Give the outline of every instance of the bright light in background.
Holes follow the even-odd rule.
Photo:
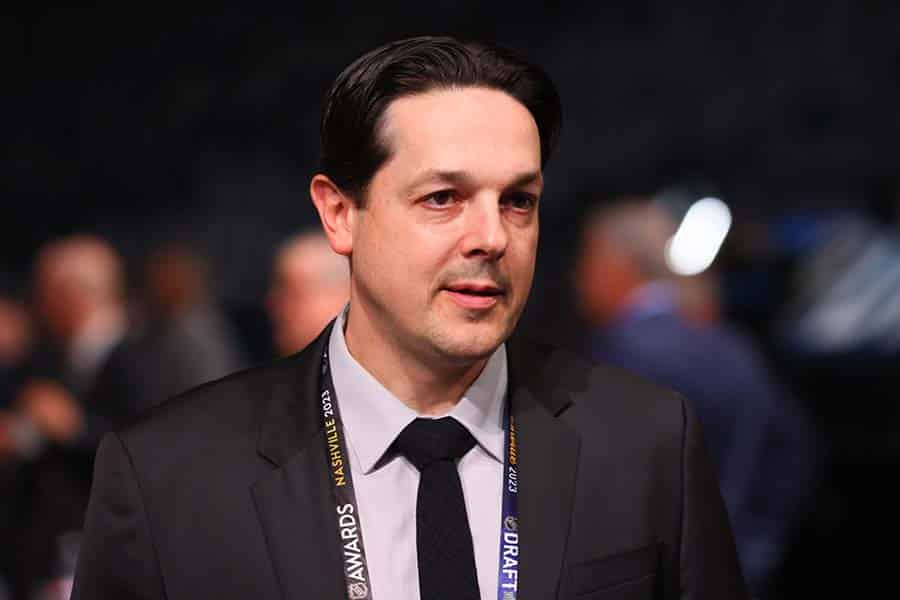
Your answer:
[[[732,220],[731,212],[726,204],[718,198],[706,197],[695,202],[688,210],[673,237],[669,240],[666,250],[666,261],[669,267],[674,273],[687,276],[701,273],[712,264],[731,226]]]

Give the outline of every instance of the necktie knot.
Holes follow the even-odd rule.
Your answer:
[[[455,460],[465,455],[475,444],[475,440],[466,428],[450,416],[438,419],[429,419],[417,418],[412,422],[399,434],[394,443],[395,448],[409,460],[420,472],[435,462],[446,460]]]

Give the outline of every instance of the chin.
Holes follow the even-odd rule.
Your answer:
[[[445,349],[445,354],[450,357],[461,363],[470,363],[490,357],[501,343],[500,341],[494,344],[477,345],[468,343]]]
[[[491,328],[489,331],[466,331],[478,328],[461,327],[456,330],[441,332],[445,335],[432,336],[432,342],[434,347],[442,356],[451,361],[462,364],[469,364],[489,357],[507,338],[506,332]]]

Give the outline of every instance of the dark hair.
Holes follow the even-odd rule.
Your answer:
[[[357,202],[362,202],[365,189],[374,174],[391,155],[380,135],[383,116],[389,104],[400,97],[424,93],[435,89],[474,86],[492,88],[506,93],[524,105],[536,121],[540,139],[542,168],[546,163],[556,144],[561,124],[561,104],[555,87],[545,72],[505,49],[474,42],[464,43],[449,37],[418,37],[393,42],[366,53],[343,70],[327,93],[321,123],[321,170]]]

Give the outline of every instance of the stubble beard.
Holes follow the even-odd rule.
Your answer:
[[[504,343],[511,333],[518,319],[519,314],[514,314],[513,309],[507,306],[502,307],[498,306],[487,313],[476,311],[464,311],[464,324],[455,323],[456,319],[447,318],[432,307],[421,331],[421,338],[426,340],[433,359],[454,367],[463,368],[490,357],[500,345]],[[496,316],[493,311],[501,311]],[[477,327],[480,322],[484,327]]]
[[[502,286],[506,294],[495,307],[488,311],[466,310],[455,306],[448,298],[441,298],[443,292],[439,289],[432,294],[422,313],[416,317],[405,316],[396,310],[397,306],[383,299],[376,289],[363,282],[357,288],[358,296],[369,308],[369,312],[379,315],[381,337],[410,359],[429,369],[448,369],[454,371],[467,368],[490,357],[496,350],[512,333],[524,309],[524,299],[519,306],[512,305],[513,289],[509,278],[489,267],[489,278]],[[484,268],[477,270],[461,269],[442,280],[447,282],[467,276],[476,277],[483,274]],[[462,322],[454,313],[461,310],[464,314]],[[480,321],[485,327],[476,327]]]

